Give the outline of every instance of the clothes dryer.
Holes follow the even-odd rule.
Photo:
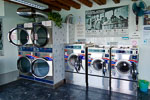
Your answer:
[[[11,29],[8,34],[8,41],[12,44],[17,46],[32,45],[31,34],[32,27],[32,23],[26,23],[22,24],[18,24],[16,28]]]
[[[35,58],[35,56],[33,56],[34,50],[34,48],[32,47],[27,47],[23,46],[25,47],[19,47],[18,50],[18,55],[19,57],[17,61],[17,67],[19,71],[19,77],[30,79],[34,80],[34,77],[32,77],[31,68],[32,62]]]
[[[50,84],[51,85],[55,84],[54,83],[53,74],[54,73],[53,70],[53,59],[52,48],[36,48],[35,46],[35,50],[34,54],[36,57],[37,58],[32,61],[31,71],[33,76],[34,76],[36,82],[37,81],[38,81]]]

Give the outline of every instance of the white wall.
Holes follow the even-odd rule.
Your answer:
[[[1,0],[0,3],[0,16],[4,16],[4,1]]]
[[[16,62],[17,60],[17,47],[10,44],[7,39],[7,35],[10,29],[14,28],[14,26],[15,28],[17,24],[22,23],[26,21],[27,21],[27,19],[23,19],[23,18],[18,16],[16,13],[16,11],[19,6],[17,6],[17,5],[6,2],[5,3],[5,16],[1,16],[3,17],[0,16],[0,18],[2,18],[3,24],[2,28],[3,32],[3,40],[4,52],[4,56],[0,56],[0,74],[6,73],[17,70]]]
[[[125,5],[129,5],[129,10],[130,8],[129,13],[129,37],[130,37],[132,33],[136,32],[135,16],[133,12],[132,11],[132,6],[133,2],[130,0],[121,0],[121,3],[117,4],[116,4],[111,0],[107,0],[107,5],[101,5],[103,6],[98,5],[95,3],[94,3],[92,8],[90,8],[86,6],[82,5],[81,9],[80,10],[72,8],[70,9],[72,10],[68,11],[63,10],[59,12],[62,16],[64,20],[65,18],[68,14],[73,14],[74,16],[75,21],[74,21],[76,25],[77,21],[78,16],[81,16],[82,22],[84,25],[85,21],[85,12],[86,10],[99,9],[112,7]],[[150,47],[146,46],[142,46],[141,41],[142,40],[137,39],[138,43],[140,47],[140,54],[139,71],[140,72],[139,77],[141,79],[145,79],[150,81],[150,72],[149,74],[150,68],[150,63],[149,65],[150,60],[149,60],[150,55],[149,50],[150,52]],[[106,44],[106,42],[119,42],[119,44],[121,44],[126,45],[131,44],[132,40],[122,40],[122,38],[120,38],[114,37],[116,38],[111,37],[103,38],[98,38],[92,37],[87,39],[91,41],[92,42],[97,42],[98,39],[99,44]],[[138,31],[141,35],[142,31],[143,21],[142,19],[144,18],[140,17],[139,20],[139,31]],[[150,1],[149,0],[145,0],[143,1],[147,2],[145,3],[150,5]],[[76,40],[78,39],[77,37]]]

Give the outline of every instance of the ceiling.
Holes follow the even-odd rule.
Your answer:
[[[67,10],[67,11],[71,9],[71,7],[75,8],[76,9],[80,9],[82,4],[83,5],[84,5],[88,7],[92,7],[93,6],[93,2],[97,3],[99,5],[103,5],[107,4],[107,0],[31,0],[37,2],[44,4],[48,6],[48,8],[41,11],[43,11],[48,12],[52,10],[59,11],[63,10],[61,9]],[[115,4],[116,2],[116,4],[121,2],[121,0],[112,0]],[[3,0],[8,2],[15,3],[9,0]],[[16,4],[25,6],[25,5],[17,3],[14,4]],[[137,0],[130,0],[133,1],[139,1]]]

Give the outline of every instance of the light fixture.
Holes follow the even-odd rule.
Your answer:
[[[31,7],[36,8],[41,10],[48,9],[48,6],[42,6],[38,4],[36,4],[33,2],[34,3],[23,0],[10,0],[10,1],[21,4]]]

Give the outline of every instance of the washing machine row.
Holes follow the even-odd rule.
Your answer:
[[[109,46],[103,46],[101,47],[88,47],[88,82],[90,87],[94,87],[103,89],[108,90],[109,88],[109,80],[110,74],[109,76],[110,66],[110,52],[112,53],[111,58],[111,82],[112,90],[116,92],[125,93],[127,94],[136,95],[137,88],[138,72],[138,61],[139,57],[138,50],[137,48],[129,48],[131,47],[125,48],[112,48],[111,52]],[[85,86],[86,85],[85,80],[85,48],[83,48],[87,45],[81,44],[67,44],[65,47],[65,63],[66,77],[65,77],[68,83],[72,83],[77,85],[81,85]]]

